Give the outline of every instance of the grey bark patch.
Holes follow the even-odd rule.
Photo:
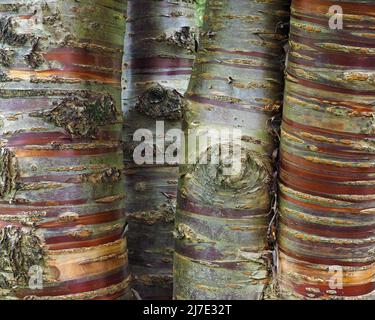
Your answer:
[[[37,38],[33,40],[32,41],[32,46],[30,52],[24,56],[24,58],[26,62],[31,68],[35,69],[41,66],[45,63],[45,60],[43,56],[39,51],[39,39]]]
[[[109,94],[99,95],[92,95],[88,93],[81,96],[66,97],[59,102],[55,102],[53,109],[31,113],[30,116],[43,118],[46,121],[54,124],[57,126],[62,127],[70,134],[74,136],[89,137],[94,138],[97,133],[98,127],[114,123],[117,119],[117,113],[114,100]]]
[[[6,17],[4,18],[0,18],[0,41],[7,44],[17,46],[21,46],[25,45],[29,38],[33,37],[32,36],[28,34],[19,34],[14,31],[14,26],[11,18],[10,17]]]
[[[6,199],[12,199],[17,191],[20,187],[19,178],[20,173],[19,172],[19,167],[17,159],[14,153],[10,150],[6,148],[2,148],[0,152],[0,197]]]
[[[12,80],[12,79],[8,77],[8,76],[4,71],[0,69],[0,82],[8,82]]]
[[[0,49],[0,65],[4,66],[5,67],[10,67],[13,61],[13,57],[14,53],[12,50],[6,49]]]
[[[185,48],[186,49],[190,52],[196,52],[197,48],[197,44],[196,35],[192,28],[188,27],[190,26],[185,26],[180,29],[167,39],[168,41],[169,42],[174,44],[181,48]]]
[[[150,117],[158,119],[173,120],[177,120],[181,119],[182,115],[183,98],[181,94],[176,90],[169,89],[164,87],[159,84],[155,84],[147,89],[139,98],[139,102],[135,105],[135,109],[139,112],[145,114]]]
[[[30,278],[29,271],[32,266],[44,266],[44,255],[45,255],[40,238],[36,234],[34,229],[29,229],[12,226],[6,226],[0,230],[0,288],[5,289],[10,289],[15,287],[13,286],[27,286]]]

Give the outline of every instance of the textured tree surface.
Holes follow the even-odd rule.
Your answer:
[[[283,298],[317,298],[322,299],[355,298],[374,298],[375,252],[374,223],[375,192],[374,188],[375,158],[374,104],[375,98],[375,32],[373,27],[375,19],[375,1],[347,1],[295,0],[292,6],[291,32],[290,39],[291,51],[289,55],[281,141],[280,206],[279,259],[280,292]],[[342,30],[333,30],[329,28],[327,11],[331,5],[341,5],[344,15],[344,25]],[[341,267],[343,276],[340,280]]]
[[[203,19],[205,11],[206,4],[207,0],[197,0],[197,5],[196,3],[197,9],[196,18],[198,22],[197,23],[200,28],[203,24]]]
[[[176,221],[176,251],[174,261],[174,294],[176,299],[261,299],[264,295],[270,276],[270,254],[267,242],[267,233],[271,218],[271,204],[273,196],[273,166],[276,134],[274,126],[279,114],[283,90],[282,71],[283,46],[286,38],[285,26],[289,13],[288,1],[276,0],[257,1],[241,0],[208,0],[200,40],[200,47],[193,71],[192,79],[186,95],[187,105],[184,114],[184,130],[194,132],[210,129],[242,129],[242,164],[240,172],[232,176],[223,176],[222,171],[228,164],[225,159],[218,164],[193,164],[181,166]],[[188,159],[195,152],[195,146],[187,144]],[[208,148],[198,155],[203,157],[214,149]]]
[[[125,116],[124,131],[126,190],[126,208],[129,224],[129,259],[134,280],[134,287],[143,299],[171,299],[172,293],[173,228],[177,188],[178,167],[174,165],[160,164],[140,166],[135,165],[133,158],[134,147],[140,142],[133,142],[133,133],[141,127],[155,132],[156,120],[164,121],[165,130],[181,127],[182,96],[187,89],[195,52],[196,40],[195,0],[181,1],[130,0],[128,4],[128,16],[126,37],[125,72],[126,85],[123,108]],[[149,146],[155,150],[155,146]]]
[[[48,0],[38,1],[0,0],[0,7],[0,194],[0,298],[11,299],[106,299],[125,298],[130,295],[126,253],[123,182],[121,173],[123,168],[122,149],[119,143],[122,123],[120,92],[121,62],[125,24],[124,13],[124,1],[108,0]],[[35,267],[43,268],[43,283],[36,281],[32,273]],[[43,286],[36,289],[28,284]]]

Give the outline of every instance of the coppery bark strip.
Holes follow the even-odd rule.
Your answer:
[[[374,217],[375,194],[374,183],[374,111],[375,88],[373,79],[375,70],[374,63],[375,34],[373,29],[375,12],[374,1],[354,1],[294,0],[292,6],[290,45],[286,83],[281,143],[279,244],[279,281],[281,298],[293,299],[370,299],[374,297],[375,256]],[[329,27],[329,8],[334,4],[343,7],[343,30],[334,30]]]

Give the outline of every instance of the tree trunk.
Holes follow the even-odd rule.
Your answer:
[[[373,80],[375,75],[375,34],[373,28],[375,16],[375,5],[373,1],[336,1],[344,13],[343,30],[330,29],[329,22],[337,23],[336,18],[328,14],[332,2],[319,0],[295,0],[292,7],[291,34],[290,38],[291,48],[288,66],[281,142],[280,207],[279,260],[280,290],[282,298],[310,298],[327,299],[350,298],[374,298],[375,250],[374,225],[375,200],[374,177],[375,142],[374,117],[375,85]]]
[[[130,296],[126,249],[126,242],[123,236],[125,228],[122,171],[122,149],[119,142],[122,123],[120,92],[121,59],[123,46],[124,16],[124,2],[113,0],[53,0],[33,1],[3,0],[0,4],[0,113],[1,120],[0,189],[0,298],[13,299],[104,299],[126,298]]]
[[[133,0],[128,2],[128,18],[126,38],[126,56],[125,54],[127,88],[124,92],[124,106],[125,122],[124,126],[126,190],[126,207],[129,223],[129,258],[134,279],[134,287],[143,299],[172,299],[172,289],[173,225],[174,220],[177,186],[178,168],[176,164],[167,164],[163,162],[142,165],[134,162],[133,154],[138,143],[133,141],[134,132],[142,128],[150,130],[155,138],[156,121],[162,121],[166,131],[172,128],[180,128],[182,96],[187,88],[195,53],[196,41],[195,37],[197,20],[195,16],[195,1],[171,1]],[[151,143],[152,155],[157,148]],[[157,151],[163,153],[164,149]]]
[[[184,114],[184,132],[204,136],[210,128],[218,131],[241,129],[241,170],[234,175],[224,176],[223,171],[230,162],[222,155],[226,143],[234,151],[235,144],[223,140],[217,145],[204,149],[199,145],[198,157],[202,159],[220,147],[221,158],[219,163],[181,165],[176,223],[176,242],[174,264],[174,294],[177,299],[262,299],[270,277],[270,254],[267,242],[267,236],[271,215],[271,204],[273,196],[273,164],[276,153],[276,131],[274,126],[279,114],[283,87],[282,68],[283,45],[286,38],[285,24],[288,19],[288,1],[275,0],[263,1],[235,0],[208,0],[205,17],[200,39],[201,43],[186,98],[187,104]],[[187,159],[194,159],[196,145],[187,143]]]

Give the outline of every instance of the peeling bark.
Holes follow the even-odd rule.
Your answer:
[[[14,197],[16,192],[19,187],[19,181],[20,175],[18,162],[14,153],[8,149],[2,148],[0,152],[0,170],[1,174],[0,187],[0,197],[4,199],[11,199]]]
[[[224,175],[224,168],[230,167],[235,144],[222,141],[206,150],[200,148],[199,159],[212,159],[212,155],[218,155],[220,161],[216,164],[209,161],[208,164],[188,164],[180,166],[180,174],[175,236],[176,240],[174,260],[174,294],[176,299],[262,299],[272,279],[270,255],[271,248],[268,244],[268,231],[272,216],[271,206],[275,193],[273,186],[274,179],[275,151],[277,147],[277,131],[274,127],[279,117],[283,85],[282,74],[283,46],[286,40],[289,2],[280,0],[255,1],[243,0],[208,0],[200,40],[200,45],[186,97],[187,102],[184,111],[184,131],[192,133],[207,132],[211,129],[222,130],[241,129],[241,168],[232,175]],[[187,159],[192,159],[197,147],[187,143]],[[222,151],[227,143],[233,148],[227,156]]]
[[[9,226],[0,229],[0,290],[11,290],[16,286],[24,286],[28,285],[30,278],[29,269],[34,266],[44,267],[44,259],[45,253],[40,239],[36,234],[35,228],[27,230],[14,226]]]
[[[42,66],[46,61],[43,56],[42,52],[39,47],[39,39],[37,38],[32,41],[30,51],[24,57],[24,58],[26,62],[31,68],[36,69]]]
[[[195,0],[172,1],[130,0],[128,6],[128,13],[125,58],[127,88],[124,91],[124,110],[125,118],[123,134],[126,171],[126,208],[129,220],[129,258],[134,278],[134,287],[143,299],[172,299],[172,279],[173,227],[178,170],[177,166],[159,165],[136,166],[133,161],[133,150],[138,143],[133,143],[133,134],[137,129],[144,128],[154,132],[156,120],[164,120],[166,131],[172,128],[180,128],[181,112],[183,107],[182,96],[187,88],[193,62],[196,42]],[[152,146],[154,153],[156,153],[156,146]]]
[[[125,1],[109,0],[37,0],[29,1],[3,0],[0,4],[0,171],[0,299],[124,299],[133,296],[129,286],[130,277],[127,267],[127,247],[125,238],[126,222],[124,213],[123,166],[123,153],[120,141],[122,125],[121,98],[121,74],[125,20]],[[29,286],[29,268],[33,265],[43,266],[43,288],[37,290]]]
[[[57,126],[62,127],[72,135],[76,136],[91,137],[95,137],[98,127],[112,124],[116,122],[117,118],[117,113],[114,100],[109,94],[95,95],[86,91],[81,97],[76,95],[62,99],[61,101],[53,103],[53,108],[50,110],[39,112],[31,113],[30,116],[43,118],[45,121],[50,122]]]
[[[185,49],[193,54],[194,54],[197,48],[197,41],[196,30],[192,28],[189,26],[182,26],[181,29],[174,31],[174,33],[170,36],[165,39],[161,40],[166,40],[171,44],[177,47]],[[194,3],[194,0],[190,2]]]
[[[12,64],[14,52],[8,49],[0,49],[0,65],[5,67],[9,67]]]
[[[331,15],[327,14],[333,2],[322,0],[294,0],[292,6],[290,45],[286,82],[281,144],[280,199],[279,248],[279,274],[280,296],[285,299],[374,299],[375,251],[374,226],[375,199],[374,180],[374,101],[375,97],[374,74],[374,55],[375,39],[373,30],[375,11],[374,1],[335,1],[343,10],[344,25],[342,30],[333,30],[328,26]]]
[[[15,32],[14,28],[15,28],[14,24],[15,24],[11,17],[10,16],[0,17],[0,41],[9,45],[14,46],[21,46],[25,45],[29,38],[31,37],[30,34],[19,34]]]

